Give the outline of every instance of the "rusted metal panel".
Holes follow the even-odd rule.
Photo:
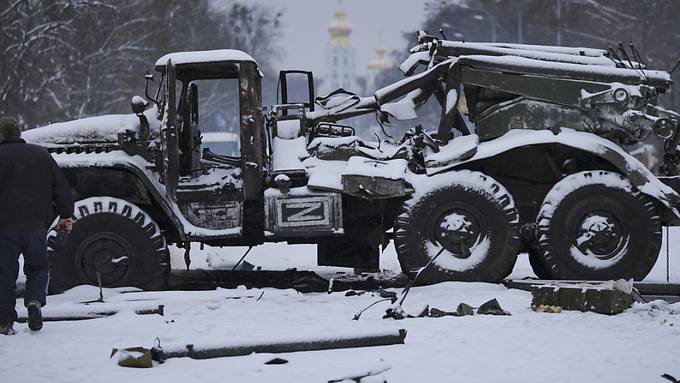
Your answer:
[[[179,203],[180,210],[186,219],[192,224],[197,227],[215,230],[220,230],[241,227],[241,222],[243,204],[241,201],[235,200],[213,199],[215,200],[207,200]]]
[[[604,68],[599,71],[592,71],[593,65],[563,64],[556,66],[546,65],[542,61],[520,58],[511,58],[515,60],[508,60],[502,61],[496,58],[480,56],[468,56],[460,59],[465,64],[485,71],[505,72],[529,75],[544,75],[585,81],[602,82],[618,82],[626,84],[637,85],[643,82],[648,82],[652,85],[664,88],[670,86],[669,79],[653,76],[658,72],[650,71],[645,72],[648,76],[641,75],[639,71],[629,70],[625,70],[617,68]]]
[[[561,79],[543,76],[512,73],[489,70],[481,70],[464,64],[461,69],[464,83],[497,90],[541,100],[549,100],[556,103],[579,108],[582,89],[592,94],[612,88],[610,84],[599,82],[583,81],[568,79]]]
[[[391,179],[380,177],[361,175],[342,175],[343,192],[352,195],[365,198],[375,199],[401,197],[407,195],[406,182],[402,179]]]

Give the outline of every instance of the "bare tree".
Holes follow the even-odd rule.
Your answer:
[[[141,0],[0,0],[0,76],[0,114],[17,115],[26,129],[52,121],[59,121],[112,112],[127,113],[130,95],[143,92],[142,76],[145,70],[154,70],[151,66],[160,55],[172,51],[229,48],[242,49],[252,54],[266,71],[270,70],[269,63],[278,50],[275,36],[279,31],[281,14],[261,6],[231,2],[225,8],[215,9],[209,0],[181,1]]]

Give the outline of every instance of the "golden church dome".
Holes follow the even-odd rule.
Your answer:
[[[384,46],[381,39],[378,45],[375,49],[376,57],[369,62],[368,67],[370,69],[379,71],[389,69],[393,67],[392,61],[386,56],[387,50]]]
[[[350,37],[352,30],[351,24],[348,21],[347,14],[340,6],[335,12],[334,17],[328,28],[331,38],[329,45],[337,47],[351,47],[351,41]]]

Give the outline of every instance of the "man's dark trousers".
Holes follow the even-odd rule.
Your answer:
[[[70,187],[66,178],[50,153],[44,147],[27,143],[20,138],[20,132],[15,121],[14,126],[0,125],[3,130],[0,148],[0,324],[5,324],[15,318],[15,286],[18,273],[18,256],[23,253],[27,278],[25,301],[38,300],[44,305],[49,267],[48,258],[46,254],[46,228],[50,226],[57,214],[62,220],[68,220],[73,214],[73,201]]]
[[[16,320],[17,314],[15,310],[16,302],[16,282],[19,270],[19,255],[23,253],[24,261],[24,272],[27,278],[24,296],[24,303],[34,300],[39,301],[42,305],[46,305],[46,290],[49,274],[49,261],[46,246],[46,229],[41,227],[22,229],[0,229],[0,285],[0,323],[5,323]]]

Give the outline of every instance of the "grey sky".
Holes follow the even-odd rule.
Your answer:
[[[305,69],[312,70],[321,77],[324,73],[325,59],[324,54],[329,35],[327,28],[339,3],[339,0],[248,0],[249,4],[256,3],[272,6],[285,11],[283,18],[284,27],[281,45],[286,51],[280,63],[276,63],[276,69]],[[348,18],[353,27],[352,38],[356,51],[357,74],[362,75],[369,61],[374,55],[373,51],[382,35],[383,42],[387,49],[402,49],[404,42],[402,35],[403,31],[415,30],[424,18],[424,0],[342,0],[342,6],[348,14]]]

